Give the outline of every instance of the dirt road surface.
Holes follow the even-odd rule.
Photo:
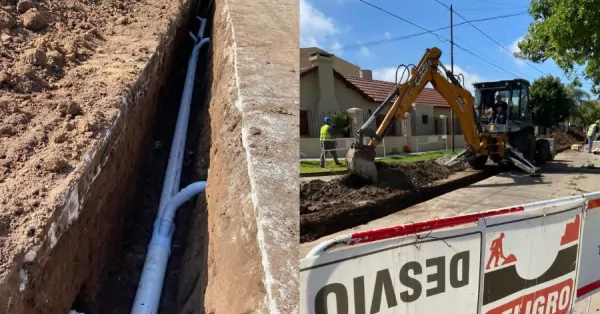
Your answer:
[[[533,178],[518,172],[507,172],[479,182],[468,187],[451,192],[436,198],[408,208],[404,210],[361,226],[326,236],[314,241],[301,244],[299,248],[299,258],[304,257],[308,251],[318,243],[328,239],[334,238],[345,234],[396,225],[470,213],[502,207],[506,207],[539,201],[598,191],[600,190],[600,156],[572,151],[566,151],[557,155],[554,161],[543,167],[543,177]],[[600,295],[594,295],[591,300],[590,313],[600,312]],[[586,313],[587,301],[582,301],[575,306],[574,314],[581,314]],[[592,164],[599,169],[592,169],[585,167]]]

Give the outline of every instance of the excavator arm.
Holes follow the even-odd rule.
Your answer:
[[[439,60],[442,52],[437,48],[433,48],[428,50],[417,66],[412,71],[411,76],[407,82],[398,85],[397,90],[398,96],[379,127],[374,138],[370,141],[369,146],[376,147],[379,143],[394,120],[400,120],[403,118],[427,83],[431,83],[436,91],[444,98],[454,111],[462,127],[466,143],[474,152],[478,152],[482,148],[480,138],[480,131],[477,127],[473,105],[473,97],[470,92],[462,87],[456,80],[454,83],[448,78],[439,73],[438,67],[444,67]]]
[[[459,120],[469,153],[479,156],[488,154],[485,150],[486,144],[483,136],[481,127],[475,115],[473,96],[446,69],[440,61],[441,50],[435,47],[427,50],[417,66],[412,69],[409,79],[404,83],[398,84],[396,88],[381,105],[357,133],[357,141],[349,151],[347,157],[348,167],[351,172],[359,175],[366,179],[373,181],[377,181],[377,172],[374,161],[375,157],[375,148],[382,140],[394,121],[401,121],[414,102],[419,94],[427,84],[431,83],[452,108]],[[376,115],[384,109],[395,96],[396,98],[375,134],[366,134],[369,126]],[[362,144],[364,135],[368,135],[372,138],[367,145]],[[445,72],[445,76],[440,73],[440,68]]]

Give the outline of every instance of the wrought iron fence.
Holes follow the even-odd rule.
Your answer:
[[[413,136],[420,135],[450,135],[450,118],[446,116],[445,121],[446,128],[444,131],[444,121],[439,117],[434,117],[426,123],[419,118],[410,116],[412,117],[404,117],[402,121],[395,121],[388,131],[387,136],[403,136],[406,135],[407,119],[412,119],[412,128],[411,133]],[[331,117],[337,112],[316,112],[308,110],[300,110],[300,133],[301,137],[307,137],[314,138],[319,137],[320,128],[322,127],[325,117]],[[383,121],[385,115],[381,114],[376,117],[375,121],[370,127],[376,129]],[[454,134],[458,135],[462,134],[462,130],[458,120],[455,116],[454,120]],[[338,137],[348,137],[352,136],[351,132],[347,132],[343,135],[342,130],[338,130]],[[363,113],[363,122],[366,122],[373,114]]]
[[[337,112],[316,112],[308,110],[300,110],[300,137],[309,137],[313,138],[315,137],[319,137],[320,128],[323,126],[325,117],[331,117]]]
[[[337,112],[315,112],[308,110],[300,110],[300,133],[301,137],[319,137],[319,131],[324,122],[324,117],[331,117]],[[400,136],[404,133],[403,129],[404,121],[395,121],[389,130],[386,136]],[[372,128],[377,128],[383,121],[385,115],[380,115],[376,117],[374,125],[371,125]],[[352,136],[351,132],[342,133],[342,130],[338,130],[338,137],[348,137]],[[363,113],[363,121],[366,122],[373,114]],[[345,114],[347,113],[341,111]]]

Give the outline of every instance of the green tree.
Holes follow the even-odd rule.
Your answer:
[[[600,102],[597,100],[584,100],[573,110],[572,117],[573,122],[585,125],[589,125],[600,118]]]
[[[339,112],[335,112],[331,117],[332,122],[332,126],[336,132],[338,137],[339,136],[345,136],[343,137],[349,136],[350,130],[350,120],[348,114],[345,112],[341,111]]]
[[[572,110],[572,103],[568,96],[566,89],[564,85],[559,78],[550,75],[538,79],[533,82],[530,89],[530,106],[534,124],[547,127],[552,126],[564,121],[569,117]]]
[[[576,79],[566,86],[566,91],[569,98],[572,102],[573,105],[576,106],[582,103],[583,101],[590,100],[590,94],[581,88],[582,86],[580,80],[576,78]]]
[[[584,76],[591,79],[593,83],[592,92],[596,94],[600,91],[595,87],[600,85],[600,29],[596,26],[600,20],[600,0],[571,0],[567,1],[549,0],[532,0],[528,11],[533,19],[523,40],[518,45],[521,51],[516,56],[538,63],[551,59],[567,74],[574,74],[576,67],[585,65]]]

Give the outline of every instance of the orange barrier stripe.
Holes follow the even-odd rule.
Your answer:
[[[592,199],[588,201],[588,209],[590,209],[600,207],[600,199]]]

